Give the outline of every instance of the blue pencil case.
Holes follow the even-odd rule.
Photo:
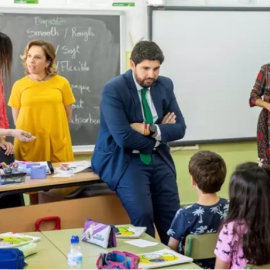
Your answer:
[[[25,265],[24,259],[24,255],[22,251],[16,248],[0,248],[0,269],[23,269]]]

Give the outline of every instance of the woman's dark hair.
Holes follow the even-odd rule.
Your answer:
[[[5,34],[0,32],[0,75],[2,75],[5,77],[10,77],[12,61],[13,49],[12,43],[10,38]]]
[[[248,162],[238,166],[233,174],[232,174],[229,187],[229,197],[230,201],[228,215],[224,223],[235,222],[234,233],[240,232],[237,228],[237,221],[242,222],[247,226],[247,233],[243,232],[242,244],[244,256],[250,264],[260,265],[270,263],[270,171],[269,166],[264,166],[260,167],[257,163],[252,162]]]

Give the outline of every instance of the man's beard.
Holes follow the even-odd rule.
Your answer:
[[[143,82],[150,79],[146,79],[142,80],[138,77],[136,73],[134,74],[135,76],[135,78],[138,84],[143,88],[147,88],[152,86],[155,81],[154,78],[150,84],[148,84],[145,83]]]

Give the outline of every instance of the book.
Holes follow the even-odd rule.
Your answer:
[[[127,225],[117,225],[115,226],[116,230],[116,237],[119,238],[138,238],[146,231],[146,227],[138,227]]]
[[[36,242],[40,240],[40,237],[36,237],[28,235],[9,232],[7,233],[0,234],[0,248],[10,248],[22,246],[31,243]]]
[[[173,265],[181,264],[191,262],[193,261],[193,259],[189,257],[180,254],[172,250],[168,249],[162,249],[162,250],[141,254],[137,254],[140,258],[139,268],[142,269],[146,269],[163,267]]]

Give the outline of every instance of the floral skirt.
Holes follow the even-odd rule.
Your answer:
[[[269,155],[269,141],[270,135],[269,137],[268,129],[270,128],[270,124],[269,113],[266,109],[263,109],[260,114],[259,117],[257,129],[257,135],[258,153],[258,157],[263,160],[266,164],[270,164]]]

